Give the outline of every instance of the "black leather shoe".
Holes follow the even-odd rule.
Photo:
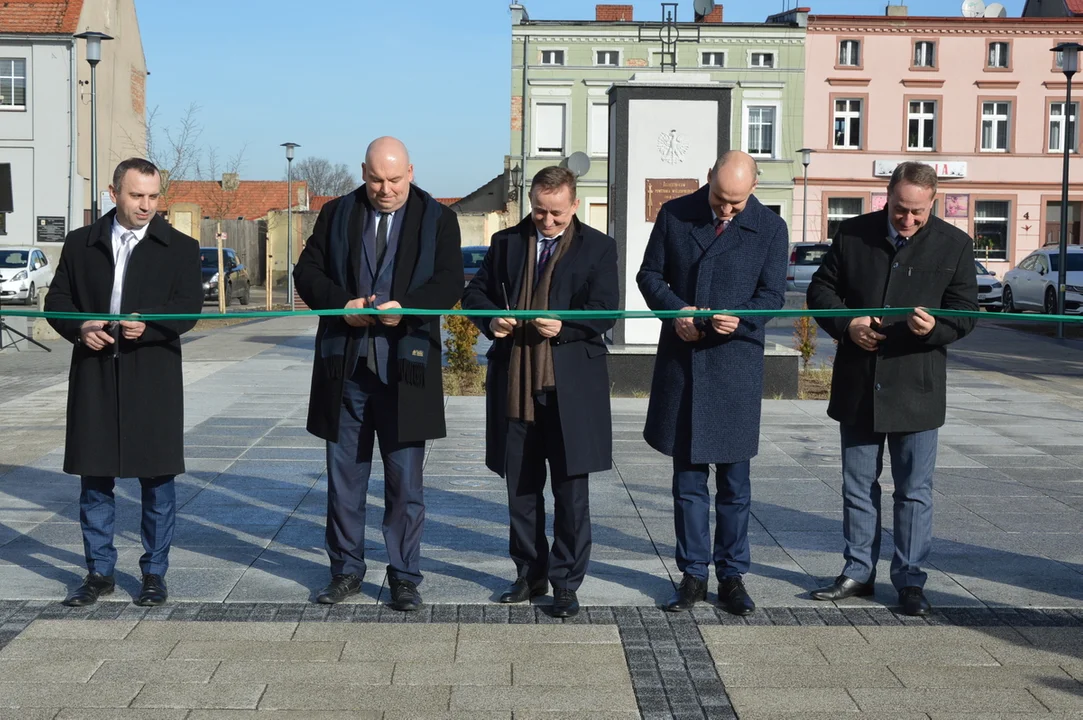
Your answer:
[[[355,574],[335,574],[330,582],[316,597],[317,602],[323,604],[336,604],[355,594],[359,594],[361,586],[361,578]]]
[[[685,573],[676,592],[662,609],[672,612],[680,612],[690,610],[697,602],[706,600],[707,590],[707,582]]]
[[[742,616],[751,614],[755,611],[756,605],[748,594],[740,577],[732,577],[720,580],[718,591],[719,600],[723,608],[730,614]]]
[[[541,596],[546,594],[548,590],[548,583],[545,579],[532,584],[526,577],[521,577],[516,579],[500,597],[498,602],[507,604],[514,603],[520,603],[535,597]]]
[[[931,605],[925,597],[921,587],[912,586],[910,587],[904,587],[899,593],[899,599],[902,611],[905,615],[912,616],[926,616],[930,614],[932,610]]]
[[[80,586],[76,589],[63,601],[64,605],[71,607],[81,607],[95,604],[100,597],[111,594],[115,588],[115,580],[113,575],[107,576],[95,572],[88,574]]]
[[[580,608],[575,591],[564,588],[554,588],[554,599],[551,612],[553,618],[567,618],[572,617],[578,614]]]
[[[163,605],[166,601],[168,596],[166,585],[163,578],[159,575],[153,574],[148,574],[143,576],[141,590],[135,602],[136,605],[141,606],[150,607]]]
[[[391,600],[390,607],[398,611],[409,612],[418,610],[422,604],[422,597],[415,584],[410,581],[401,580],[399,581],[391,581]]]
[[[872,581],[863,583],[843,575],[839,575],[831,585],[815,589],[811,593],[812,600],[835,601],[853,597],[865,597],[874,595],[874,585]]]

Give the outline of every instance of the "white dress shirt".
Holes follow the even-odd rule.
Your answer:
[[[536,247],[536,262],[540,259],[542,251],[544,247],[543,243],[547,241],[559,240],[562,237],[563,233],[558,235],[553,238],[547,238],[536,227],[536,234],[537,238]]]
[[[112,248],[114,263],[114,276],[110,302],[110,314],[119,314],[127,266],[132,252],[137,244],[145,237],[149,225],[135,230],[129,230],[120,225],[115,218],[112,227]]]

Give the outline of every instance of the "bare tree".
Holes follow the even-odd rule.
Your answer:
[[[211,147],[207,149],[204,157],[198,158],[195,163],[195,174],[198,179],[208,181],[202,184],[203,192],[202,205],[206,214],[214,220],[231,219],[235,217],[238,193],[236,186],[231,186],[225,181],[228,174],[233,181],[239,181],[239,177],[244,161],[246,145],[235,154],[228,157],[223,165],[219,159],[217,148]]]
[[[203,149],[199,142],[204,128],[197,118],[201,109],[197,103],[193,102],[188,107],[176,127],[159,127],[157,106],[148,113],[146,119],[146,138],[147,158],[162,171],[162,197],[169,197],[169,183],[174,179],[192,179],[192,175],[197,172]]]
[[[307,185],[309,196],[323,195],[338,196],[347,194],[358,186],[358,182],[345,163],[332,164],[328,159],[316,157],[306,157],[294,163],[292,173],[295,180],[304,181]]]

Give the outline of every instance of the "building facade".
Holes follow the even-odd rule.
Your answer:
[[[1080,142],[1075,123],[1079,102],[1065,108],[1066,80],[1052,47],[1079,36],[1083,23],[1070,18],[911,17],[896,14],[880,17],[809,15],[807,43],[808,86],[805,97],[804,144],[814,150],[808,170],[808,228],[802,227],[804,189],[798,189],[792,225],[796,239],[830,240],[842,219],[885,206],[887,180],[898,162],[914,160],[932,163],[941,179],[934,212],[974,237],[977,257],[1000,274],[1038,247],[1058,240],[1060,229],[1060,200],[1064,143],[1077,154]],[[1072,183],[1069,208],[1069,242],[1079,244],[1083,186]],[[892,13],[905,13],[905,8],[891,7]]]
[[[115,39],[102,43],[102,58],[97,71],[98,149],[98,191],[107,192],[114,166],[122,159],[146,153],[145,98],[146,64],[133,0],[9,0],[0,6],[0,164],[10,164],[14,211],[0,215],[0,245],[39,245],[55,260],[66,232],[88,223],[91,203],[90,78],[85,42],[72,37],[86,30],[102,31]]]
[[[512,5],[511,164],[523,168],[520,193],[524,195],[535,172],[548,165],[567,163],[572,153],[584,153],[591,165],[579,178],[580,220],[603,231],[609,227],[609,90],[613,83],[649,79],[650,74],[667,72],[696,73],[733,87],[731,127],[734,149],[744,149],[759,159],[761,172],[757,197],[787,218],[793,207],[794,167],[800,167],[798,150],[802,144],[801,119],[804,101],[805,29],[788,17],[765,23],[723,23],[721,5],[711,15],[664,23],[661,14],[657,19],[634,18],[631,5],[597,5],[594,21],[531,20],[523,5]],[[698,158],[704,184],[715,157]],[[691,1],[675,8],[692,15]],[[668,47],[660,38],[668,35],[676,40]]]

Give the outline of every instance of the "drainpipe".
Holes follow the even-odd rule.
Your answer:
[[[527,198],[527,187],[529,174],[527,168],[527,144],[528,122],[530,107],[528,95],[528,52],[529,38],[528,34],[523,34],[523,41],[522,98],[521,147],[522,167],[521,186],[519,196],[520,215],[524,215],[523,211]]]

